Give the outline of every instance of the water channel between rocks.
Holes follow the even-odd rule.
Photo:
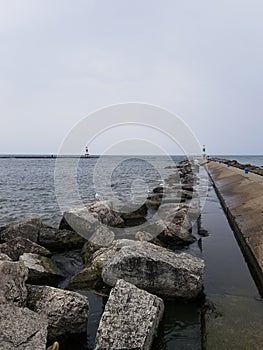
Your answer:
[[[196,256],[203,257],[205,261],[204,290],[207,300],[219,300],[223,303],[230,296],[245,297],[249,304],[258,303],[258,308],[263,315],[263,308],[258,291],[229,224],[215,192],[210,183],[207,199],[201,216],[197,241],[189,247],[183,250]],[[202,349],[202,332],[205,332],[205,325],[201,323],[201,302],[185,304],[181,302],[171,301],[165,301],[165,314],[159,328],[158,334],[152,346],[152,350],[197,350]],[[100,318],[107,300],[106,298],[89,291],[79,291],[88,297],[90,306],[90,311],[87,335],[84,337],[75,339],[74,341],[66,341],[61,343],[61,350],[92,350],[94,346],[95,337]],[[235,317],[244,317],[249,324],[250,312],[244,315],[240,314]],[[75,259],[75,265],[78,265],[78,259]],[[203,344],[203,348],[206,348],[206,344]]]

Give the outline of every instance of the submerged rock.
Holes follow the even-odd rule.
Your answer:
[[[30,253],[39,254],[45,256],[50,256],[51,252],[34,242],[22,237],[17,237],[7,242],[0,245],[0,252],[8,255],[11,259],[15,261],[19,260],[19,256],[23,255],[25,253]]]
[[[86,333],[89,307],[88,300],[85,296],[80,295],[79,293],[68,291],[46,286],[38,286],[28,285],[28,301],[27,306],[32,310],[47,318],[48,322],[48,341],[54,340],[58,337],[63,336],[69,336],[75,334]]]
[[[113,287],[118,279],[123,279],[137,286],[138,287],[165,297],[177,297],[187,299],[193,299],[198,297],[202,291],[204,263],[202,259],[197,258],[185,253],[178,254],[166,249],[147,242],[139,242],[135,245],[131,246],[125,246],[119,249],[114,255],[104,266],[102,270],[102,277],[104,282]]]
[[[0,261],[0,304],[7,303],[11,302],[18,306],[24,306],[26,301],[27,295],[27,290],[25,284],[28,274],[28,270],[23,263],[19,262],[5,261]]]
[[[29,253],[25,253],[18,259],[27,267],[29,271],[28,278],[29,283],[35,284],[39,284],[56,285],[64,277],[62,273],[55,263],[50,259],[46,257],[41,256],[37,254]]]
[[[37,218],[33,218],[20,223],[14,224],[12,224],[6,227],[1,233],[1,240],[2,242],[6,242],[18,237],[22,237],[28,239],[33,242],[37,242],[38,238],[39,231],[42,224],[42,223],[41,219]]]
[[[69,250],[79,249],[83,246],[86,241],[84,238],[77,233],[70,230],[59,230],[52,228],[41,228],[39,235],[39,244],[53,252],[61,252]]]
[[[96,337],[95,350],[112,350],[127,349],[149,350],[163,314],[164,306],[163,301],[158,297],[140,289],[133,285],[122,280],[118,280],[115,286],[112,290],[100,322]]]
[[[45,317],[41,316],[34,312],[26,308],[21,308],[14,305],[8,304],[10,305],[0,305],[0,346],[1,350],[46,350],[47,332],[47,321]]]

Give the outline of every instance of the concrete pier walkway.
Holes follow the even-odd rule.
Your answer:
[[[263,294],[263,176],[258,175],[251,173],[245,174],[243,170],[233,167],[227,167],[226,165],[211,161],[207,164],[207,168],[216,189],[218,195],[226,212],[228,218],[232,226],[245,257],[248,262],[262,296]]]

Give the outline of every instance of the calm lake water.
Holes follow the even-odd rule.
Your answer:
[[[54,226],[58,225],[62,214],[56,198],[54,182],[54,173],[56,165],[56,159],[18,159],[8,158],[6,159],[0,159],[0,225],[3,225],[30,217],[39,216],[43,218],[45,222]],[[159,174],[158,168],[163,169],[164,174],[169,174],[171,170],[164,170],[165,166],[172,165],[170,161],[162,157],[133,158],[117,157],[105,157],[100,165],[102,172],[99,176],[103,175],[104,168],[105,172],[112,167],[112,163],[117,164],[110,177],[110,183],[114,196],[121,198],[125,197],[129,200],[132,194],[131,186],[134,180],[147,184],[149,190],[158,185],[162,182],[162,175]],[[98,191],[93,181],[95,167],[99,158],[90,158],[88,159],[80,159],[77,170],[78,191],[84,203],[95,199],[95,195]],[[66,181],[68,177],[68,173],[74,165],[74,160],[70,159],[63,160],[63,167],[61,175],[61,183],[67,187]],[[70,191],[70,188],[63,187],[64,192]],[[72,198],[71,207],[76,206]]]

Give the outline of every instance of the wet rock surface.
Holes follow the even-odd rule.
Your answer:
[[[65,336],[68,337],[77,334],[86,332],[89,306],[87,298],[75,292],[63,290],[56,288],[45,286],[41,286],[27,285],[28,291],[27,307],[48,319],[48,340],[54,340],[61,336]]]
[[[111,292],[101,319],[96,338],[95,350],[139,349],[150,350],[153,338],[163,314],[164,306],[163,301],[158,297],[140,289],[129,283],[119,279]]]
[[[39,315],[32,311],[27,308],[20,308],[14,305],[11,304],[7,305],[0,305],[0,346],[1,350],[46,350],[47,332],[47,321],[44,317]]]

